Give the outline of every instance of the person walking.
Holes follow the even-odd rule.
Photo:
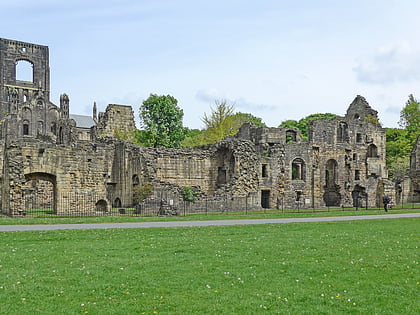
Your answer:
[[[391,200],[391,198],[389,196],[385,195],[383,196],[383,200],[384,208],[385,212],[388,212],[388,206]]]

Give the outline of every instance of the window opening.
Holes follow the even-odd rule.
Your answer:
[[[268,177],[267,164],[262,164],[262,177]]]
[[[292,163],[292,180],[305,180],[305,164],[303,160],[299,158],[296,158]]]
[[[372,144],[368,146],[367,157],[376,157],[378,156],[377,152],[377,148],[376,145]]]
[[[292,130],[288,130],[287,132],[286,130],[286,143],[291,143],[296,142],[296,132]]]
[[[23,135],[29,135],[29,123],[26,119],[23,123]]]
[[[16,64],[16,80],[21,81],[29,82],[33,82],[33,65],[31,62],[24,60],[18,60]]]

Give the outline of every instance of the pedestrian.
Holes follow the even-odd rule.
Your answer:
[[[391,198],[389,196],[385,195],[383,196],[383,200],[384,208],[385,212],[388,212],[388,206],[391,200]]]

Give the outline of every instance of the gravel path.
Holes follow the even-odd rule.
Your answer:
[[[382,219],[412,218],[420,217],[420,213],[406,213],[404,214],[385,214],[375,215],[353,216],[327,217],[290,218],[282,219],[249,219],[227,220],[190,221],[176,221],[154,222],[141,222],[119,223],[107,223],[85,224],[61,224],[39,225],[0,225],[0,232],[15,231],[42,231],[55,230],[78,229],[104,229],[127,228],[152,228],[185,227],[210,226],[252,225],[263,224],[272,224],[310,222],[321,222],[344,221],[369,220]]]

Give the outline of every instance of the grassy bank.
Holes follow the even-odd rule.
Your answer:
[[[1,312],[11,314],[271,314],[418,314],[420,309],[419,300],[419,219],[406,219],[324,223],[305,223],[281,225],[181,228],[132,230],[128,229],[74,231],[10,232],[0,233],[2,241],[0,260],[0,290]]]

